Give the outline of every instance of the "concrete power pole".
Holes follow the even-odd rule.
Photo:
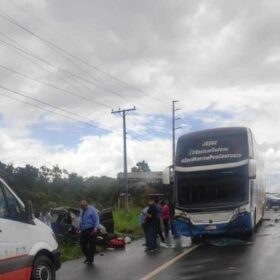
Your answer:
[[[132,108],[126,109],[120,110],[122,109],[116,110],[112,110],[111,114],[117,114],[117,113],[121,115],[123,119],[123,143],[124,161],[124,184],[126,192],[126,196],[125,200],[126,202],[126,206],[127,210],[129,208],[128,191],[128,185],[127,166],[127,152],[126,135],[127,135],[126,130],[126,116],[128,113],[128,112],[136,110],[135,106]]]
[[[179,101],[177,100],[173,100],[172,103],[172,165],[174,170],[175,164],[175,149],[176,145],[175,140],[175,132],[176,130],[182,128],[180,127],[176,127],[176,121],[180,119],[181,118],[176,118],[175,113],[180,109],[175,108],[175,104]]]

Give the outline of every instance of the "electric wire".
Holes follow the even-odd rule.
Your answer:
[[[117,135],[122,136],[122,134],[118,132],[111,129],[103,128],[100,127],[91,123],[94,121],[90,119],[68,110],[62,108],[57,106],[41,100],[33,97],[31,97],[18,91],[8,88],[0,84],[0,89],[4,90],[25,98],[36,102],[45,106],[51,107],[52,108],[56,110],[67,114],[67,116],[64,115],[55,111],[43,108],[37,105],[29,103],[30,102],[22,102],[26,104],[54,114],[76,121],[80,123],[83,123],[96,129],[101,129],[105,131],[112,132]],[[130,135],[130,137],[142,144],[142,141],[134,136]],[[10,96],[4,95],[0,93],[2,95],[7,97],[11,99],[14,99]],[[19,101],[19,98],[15,100]]]
[[[63,88],[58,87],[52,84],[33,77],[27,75],[15,70],[0,64],[0,68],[4,69],[5,70],[18,75],[25,78],[36,82],[52,88],[67,94],[70,95],[74,96],[92,103],[95,104],[108,108],[112,108],[110,106],[104,103],[92,100],[92,99],[87,97],[73,92]]]
[[[27,28],[18,22],[6,13],[1,10],[0,11],[0,17],[4,18],[4,19],[13,24],[40,40],[53,49],[55,49],[84,64],[109,77],[114,80],[124,84],[131,88],[140,92],[145,95],[150,97],[163,103],[166,105],[170,104],[161,99],[147,93],[131,85],[108,73],[96,66],[88,62],[58,46],[49,40],[41,36]],[[114,92],[110,89],[107,88],[102,85],[98,84],[100,85],[95,85],[97,86],[104,90],[110,91],[112,93],[117,94],[119,93]]]

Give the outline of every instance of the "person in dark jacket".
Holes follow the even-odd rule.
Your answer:
[[[97,234],[100,227],[99,221],[99,217],[97,212],[96,209],[88,205],[87,201],[83,200],[80,203],[81,210],[80,217],[80,242],[81,248],[86,258],[84,262],[85,263],[91,265],[94,261],[94,257],[96,249]]]
[[[170,202],[168,206],[169,206],[170,214],[170,219],[171,231],[174,238],[174,239],[178,239],[180,236],[177,231],[174,220],[175,216],[175,207],[173,202]]]
[[[157,210],[157,215],[156,228],[157,234],[160,238],[161,242],[164,243],[165,241],[162,230],[161,223],[161,210],[162,210],[160,205],[159,203],[159,199],[157,198],[156,197],[155,202]]]
[[[143,208],[141,213],[140,216],[140,224],[143,230],[145,238],[145,246],[147,246],[146,231],[146,225],[147,211],[149,207],[147,206]]]
[[[157,208],[155,202],[153,198],[150,198],[148,208],[146,214],[146,228],[145,232],[147,244],[147,251],[150,252],[154,252],[156,249],[157,241],[156,243],[157,229]]]

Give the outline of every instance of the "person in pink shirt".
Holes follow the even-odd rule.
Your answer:
[[[168,237],[169,235],[169,231],[170,215],[170,211],[169,206],[164,202],[166,201],[162,201],[160,204],[162,209],[161,213],[161,217],[163,222],[164,230],[165,237]]]

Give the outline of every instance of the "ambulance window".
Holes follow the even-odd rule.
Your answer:
[[[1,187],[1,181],[0,184],[0,218],[6,218],[7,214],[6,202],[5,201],[2,188]]]
[[[22,210],[18,202],[15,197],[11,194],[9,190],[5,189],[4,190],[4,194],[7,202],[8,216],[7,218],[15,220],[19,220],[21,218]]]

